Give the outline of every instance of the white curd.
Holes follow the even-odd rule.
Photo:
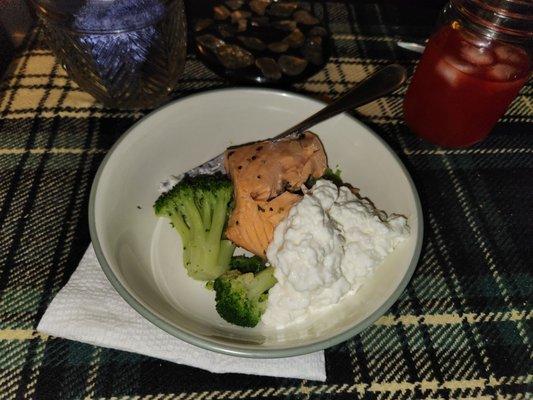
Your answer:
[[[291,324],[305,320],[309,315],[338,303],[345,296],[356,291],[390,252],[410,234],[406,217],[395,215],[388,217],[378,211],[367,201],[356,196],[346,187],[339,188],[328,180],[319,180],[297,205],[292,207],[288,215],[275,229],[274,237],[267,250],[267,258],[275,268],[275,276],[279,282],[269,291],[268,306],[262,318],[265,324],[279,329]]]

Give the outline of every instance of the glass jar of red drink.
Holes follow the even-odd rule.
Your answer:
[[[404,101],[404,113],[407,124],[417,135],[435,144],[445,147],[465,147],[480,141],[487,136],[529,78],[532,64],[533,22],[533,0],[451,0],[442,12],[438,27],[430,39],[415,72]]]

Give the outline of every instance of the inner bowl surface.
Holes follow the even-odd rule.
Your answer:
[[[188,278],[182,265],[179,238],[166,221],[155,218],[152,206],[158,195],[158,183],[169,176],[184,172],[219,153],[228,146],[271,137],[323,107],[321,102],[288,92],[259,89],[227,89],[208,92],[188,97],[165,106],[140,121],[121,137],[107,155],[96,176],[90,198],[89,217],[91,236],[98,259],[107,277],[122,297],[145,318],[176,337],[204,348],[232,355],[269,358],[299,355],[322,349],[346,340],[361,331],[382,315],[396,300],[410,279],[419,257],[422,239],[422,215],[418,196],[409,175],[395,154],[377,135],[353,118],[344,114],[322,123],[311,129],[322,139],[331,167],[340,167],[344,180],[360,188],[362,195],[370,197],[378,208],[406,215],[411,229],[410,238],[395,250],[357,293],[308,322],[278,331],[261,326],[251,329],[230,325],[220,318],[214,308],[214,293],[205,289],[204,284]]]

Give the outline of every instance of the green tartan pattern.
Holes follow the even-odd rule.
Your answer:
[[[420,262],[409,286],[385,316],[351,340],[326,350],[327,379],[325,383],[234,374],[216,374],[143,356],[83,344],[39,334],[35,329],[48,304],[69,278],[89,243],[87,208],[91,182],[107,150],[123,132],[147,111],[133,113],[101,107],[70,80],[43,42],[38,29],[28,39],[0,86],[0,399],[31,398],[98,398],[179,399],[286,398],[303,399],[326,398],[344,399],[483,398],[525,399],[531,395],[532,320],[533,194],[533,104],[531,82],[523,90],[487,140],[473,148],[452,150],[436,148],[415,137],[403,123],[401,105],[405,89],[360,109],[357,116],[379,133],[398,153],[413,176],[421,195],[425,216],[425,242]],[[416,28],[388,24],[395,9],[384,3],[365,1],[313,3],[313,7],[324,8],[324,17],[334,42],[333,55],[325,69],[293,89],[322,98],[333,98],[380,66],[395,60],[413,71],[418,55],[402,51],[394,45],[393,34],[416,34]],[[174,98],[203,90],[228,86],[190,54]]]

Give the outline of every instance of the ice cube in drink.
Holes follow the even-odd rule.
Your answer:
[[[506,82],[513,81],[519,77],[519,68],[513,65],[500,63],[489,68],[486,73],[488,78],[495,81]]]
[[[463,63],[459,60],[451,56],[442,59],[437,63],[435,67],[435,71],[452,87],[456,87],[460,85],[461,77],[461,72],[463,68],[467,71],[473,67],[467,64]]]
[[[474,46],[466,42],[462,42],[459,52],[464,61],[476,66],[486,66],[490,65],[494,63],[494,56],[491,50],[487,48],[479,47]]]
[[[518,65],[523,63],[524,59],[527,59],[527,55],[524,50],[512,45],[499,45],[494,48],[494,52],[499,62],[503,62],[509,64],[513,64]]]
[[[466,74],[472,74],[476,72],[476,65],[471,63],[464,59],[456,56],[454,55],[448,55],[444,57],[444,60],[452,66],[452,68],[456,69]]]

